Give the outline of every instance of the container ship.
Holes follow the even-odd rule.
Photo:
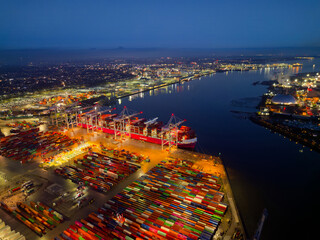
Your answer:
[[[156,118],[149,120],[137,117],[137,115],[142,113],[142,112],[130,114],[127,112],[125,107],[124,110],[119,114],[99,114],[90,112],[81,114],[78,115],[78,126],[92,130],[98,130],[110,134],[114,134],[115,136],[124,135],[133,139],[140,140],[147,142],[163,145],[175,145],[180,148],[189,149],[194,149],[197,142],[197,138],[195,132],[189,127],[181,125],[187,120],[181,120],[172,114],[172,115],[168,123],[166,124]]]

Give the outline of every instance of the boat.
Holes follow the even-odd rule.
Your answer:
[[[142,113],[128,114],[124,114],[123,111],[119,114],[102,114],[97,120],[93,119],[90,120],[91,112],[88,114],[84,113],[78,115],[78,126],[92,130],[98,130],[108,134],[112,134],[116,137],[122,135],[138,140],[163,145],[175,145],[179,148],[188,149],[194,149],[197,142],[197,138],[195,132],[190,127],[184,126],[179,126],[186,121],[185,120],[181,120],[174,116],[173,113],[166,126],[162,121],[158,121],[158,117],[148,120],[144,118],[140,118],[135,115]]]

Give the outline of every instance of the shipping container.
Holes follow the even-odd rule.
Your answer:
[[[88,217],[70,226],[75,233],[88,238],[94,233],[103,238],[130,239],[148,239],[152,238],[163,239],[212,239],[220,223],[222,217],[227,210],[227,206],[221,202],[224,195],[220,190],[217,177],[210,174],[203,173],[187,166],[178,166],[171,164],[159,164],[111,199],[95,212],[91,213]],[[102,169],[100,164],[104,163],[99,159],[99,155],[95,154],[83,162],[87,168],[94,169]],[[96,170],[101,173],[102,171]]]

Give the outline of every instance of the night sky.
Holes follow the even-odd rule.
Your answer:
[[[211,0],[207,1],[195,0],[173,0],[169,1],[163,0],[124,0],[120,1],[98,0],[55,0],[49,1],[37,0],[0,0],[0,49],[31,48],[115,48],[119,47],[132,48],[233,48],[268,47],[320,47],[320,0],[263,0]]]

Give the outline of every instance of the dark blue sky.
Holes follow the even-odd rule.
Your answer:
[[[114,48],[120,46],[131,48],[157,47],[164,48],[220,48],[265,47],[293,47],[320,46],[320,0],[314,0],[221,0],[211,0],[207,1],[195,0],[173,0],[169,1],[163,0],[118,0],[54,0],[50,1],[38,0],[0,0],[0,48],[4,49],[21,48],[49,48],[53,47],[68,48]]]

